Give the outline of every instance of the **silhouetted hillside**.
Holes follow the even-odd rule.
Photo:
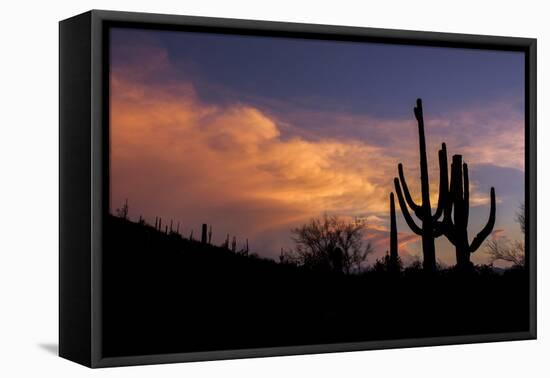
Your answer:
[[[135,223],[119,217],[108,216],[106,220],[103,265],[104,356],[116,356],[346,342],[385,339],[525,331],[528,327],[528,282],[526,272],[520,268],[497,273],[485,266],[466,273],[447,269],[426,275],[420,267],[405,269],[402,273],[388,272],[383,269],[372,270],[360,275],[350,275],[314,272],[292,265],[234,253],[228,249],[186,239],[174,233],[167,234],[143,223]]]

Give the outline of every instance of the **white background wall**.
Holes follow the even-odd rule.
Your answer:
[[[437,1],[412,0],[344,1],[254,0],[121,1],[88,0],[68,2],[8,1],[3,2],[0,39],[0,91],[1,95],[0,108],[0,377],[56,376],[61,377],[97,376],[120,377],[170,376],[202,377],[357,376],[395,376],[450,377],[479,376],[518,377],[524,376],[543,377],[550,373],[550,327],[546,321],[550,302],[547,298],[549,261],[545,254],[550,244],[544,235],[548,231],[550,203],[544,195],[550,184],[545,164],[550,162],[550,136],[547,128],[549,76],[545,69],[549,64],[550,39],[549,14],[542,1]],[[538,38],[538,107],[539,162],[538,181],[539,203],[539,270],[538,291],[539,341],[531,341],[302,356],[95,370],[90,370],[54,356],[57,346],[58,144],[58,21],[93,8],[194,15],[436,31],[533,37]],[[470,316],[477,316],[474,308]]]

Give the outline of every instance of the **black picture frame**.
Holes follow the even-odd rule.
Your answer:
[[[395,348],[532,339],[536,338],[536,99],[536,39],[396,30],[214,18],[94,10],[59,22],[59,85],[59,147],[59,204],[60,218],[59,233],[59,355],[92,368],[114,366],[320,353]],[[519,51],[525,52],[525,145],[526,239],[527,263],[530,283],[530,329],[525,332],[346,343],[340,344],[299,346],[255,349],[115,357],[103,357],[101,345],[102,284],[101,280],[102,232],[104,217],[108,210],[109,193],[108,178],[109,163],[108,136],[108,27],[121,25],[143,28],[236,34],[357,41]]]

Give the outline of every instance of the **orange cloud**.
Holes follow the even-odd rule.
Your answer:
[[[191,222],[216,222],[222,230],[254,239],[254,235],[276,229],[288,230],[297,224],[326,211],[350,216],[385,211],[388,188],[392,179],[383,173],[390,169],[391,162],[386,162],[378,147],[329,139],[315,142],[298,137],[284,140],[276,123],[256,108],[243,104],[222,107],[203,104],[197,98],[191,86],[172,87],[168,92],[163,88],[140,86],[113,75],[111,82],[111,182],[112,204],[118,204],[126,197],[149,219],[157,215],[167,218],[180,219],[191,228]],[[239,224],[242,228],[234,229],[233,224]]]

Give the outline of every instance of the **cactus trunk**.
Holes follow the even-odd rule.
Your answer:
[[[454,222],[454,229],[455,249],[457,266],[461,267],[465,267],[469,265],[470,259],[468,240],[467,226],[468,220],[465,211],[469,206],[465,201],[464,197],[468,196],[469,188],[466,187],[469,186],[468,182],[464,183],[464,173],[468,170],[464,170],[462,162],[462,157],[459,155],[454,155],[452,160],[451,169],[451,196],[454,208],[453,218]]]
[[[432,231],[432,226],[429,221],[427,222],[423,222],[422,246],[423,250],[423,268],[428,271],[433,271],[436,269],[435,246],[435,240]]]
[[[399,178],[394,178],[394,183],[401,210],[404,217],[411,230],[422,237],[423,267],[425,271],[435,271],[436,267],[435,244],[435,238],[441,235],[441,231],[437,226],[438,220],[441,216],[447,201],[448,185],[448,176],[446,147],[444,142],[439,153],[440,183],[438,205],[434,214],[432,215],[430,196],[429,179],[426,147],[422,103],[421,99],[417,99],[417,105],[414,109],[414,113],[417,120],[419,136],[420,172],[421,194],[422,203],[419,205],[414,202],[408,188],[405,178],[402,164],[398,164]],[[416,225],[410,214],[407,206],[409,206],[416,216],[422,222],[421,226]]]
[[[418,122],[419,138],[421,185],[422,204],[421,209],[423,215],[422,228],[423,265],[424,269],[429,270],[435,270],[436,265],[435,256],[435,243],[433,233],[433,225],[431,213],[431,209],[429,185],[429,178],[426,148],[424,124],[421,101],[417,101],[417,106],[414,110]]]
[[[390,266],[389,264],[390,271],[394,272],[399,270],[398,245],[398,241],[396,220],[395,209],[394,194],[390,192],[390,249],[389,260]]]

